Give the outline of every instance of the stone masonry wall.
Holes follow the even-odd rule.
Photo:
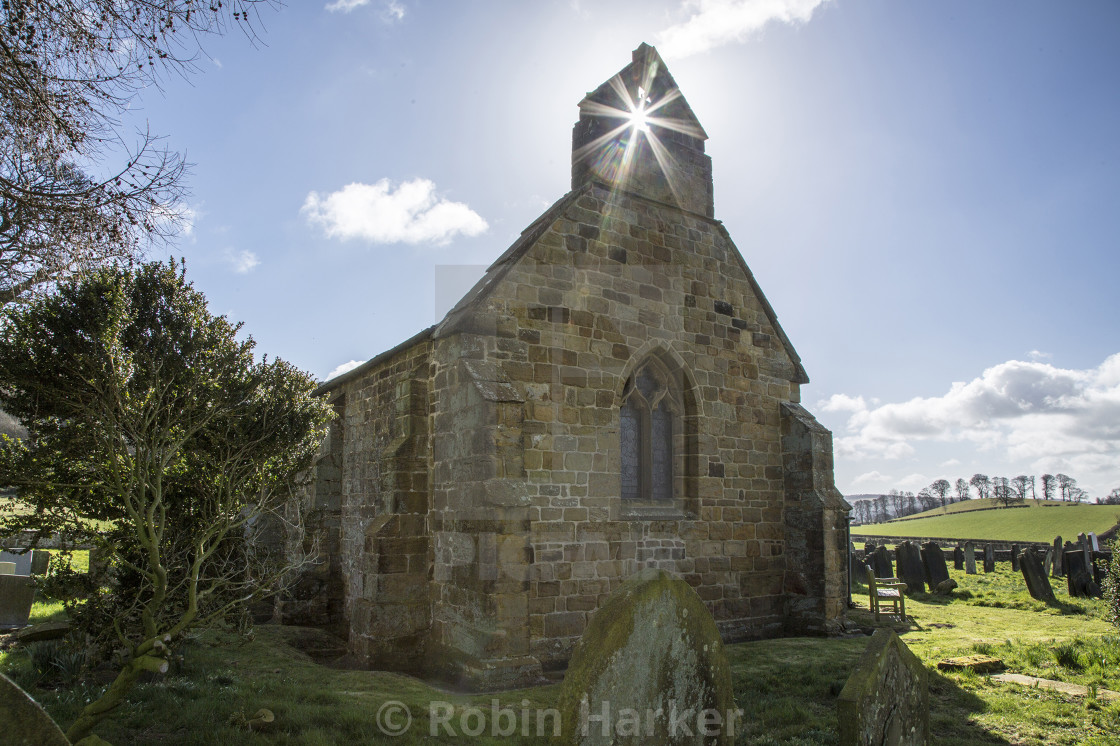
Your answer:
[[[367,662],[389,668],[409,670],[422,668],[431,621],[427,577],[432,555],[427,527],[428,497],[428,382],[430,343],[424,339],[395,353],[340,388],[346,404],[343,422],[341,572],[345,588],[345,614],[350,626],[349,652]]]
[[[517,535],[528,520],[530,541],[527,582],[520,581],[520,559],[509,573],[498,563],[501,590],[476,584],[476,595],[450,593],[464,584],[445,586],[436,603],[474,620],[486,615],[482,597],[507,596],[519,620],[522,594],[527,602],[530,653],[549,667],[565,660],[592,612],[627,576],[648,565],[680,573],[698,590],[728,640],[778,633],[786,614],[784,486],[780,404],[799,400],[799,374],[731,241],[719,223],[651,200],[608,192],[596,184],[576,193],[456,330],[437,330],[435,362],[433,499],[437,513],[462,500],[468,485],[480,485],[470,506],[486,495],[502,495],[494,541]],[[691,452],[678,501],[668,509],[632,510],[620,500],[619,400],[627,375],[651,353],[678,371],[694,410]],[[520,427],[524,474],[499,474],[500,459],[492,455],[446,462],[441,419],[463,423],[443,408],[456,394],[451,379],[460,356],[494,364],[525,399]],[[485,641],[491,658],[518,657],[525,651],[521,639],[494,634]],[[485,436],[471,454],[486,454]],[[490,427],[496,413],[471,428]],[[452,634],[443,633],[443,645],[456,646]],[[458,571],[464,575],[479,574],[478,566]]]

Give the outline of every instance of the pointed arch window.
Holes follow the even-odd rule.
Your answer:
[[[623,499],[633,501],[668,501],[674,498],[674,465],[677,460],[675,450],[682,408],[679,388],[667,370],[654,359],[650,359],[637,368],[624,387],[620,416],[621,472],[621,490]]]

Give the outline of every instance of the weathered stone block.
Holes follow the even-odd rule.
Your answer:
[[[892,630],[877,629],[837,700],[837,708],[841,746],[866,746],[870,744],[897,744],[903,746],[923,746],[929,742],[929,707],[928,674],[920,660],[914,655]]]

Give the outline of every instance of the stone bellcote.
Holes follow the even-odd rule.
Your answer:
[[[572,189],[578,189],[590,180],[709,217],[714,217],[711,159],[704,153],[706,134],[656,50],[644,42],[633,52],[632,62],[579,102],[580,116],[573,130]]]

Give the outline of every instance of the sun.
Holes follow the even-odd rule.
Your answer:
[[[631,126],[634,130],[646,133],[650,133],[650,123],[649,112],[646,105],[651,101],[643,88],[638,88],[638,94],[637,101],[629,105],[629,111],[627,115]]]

